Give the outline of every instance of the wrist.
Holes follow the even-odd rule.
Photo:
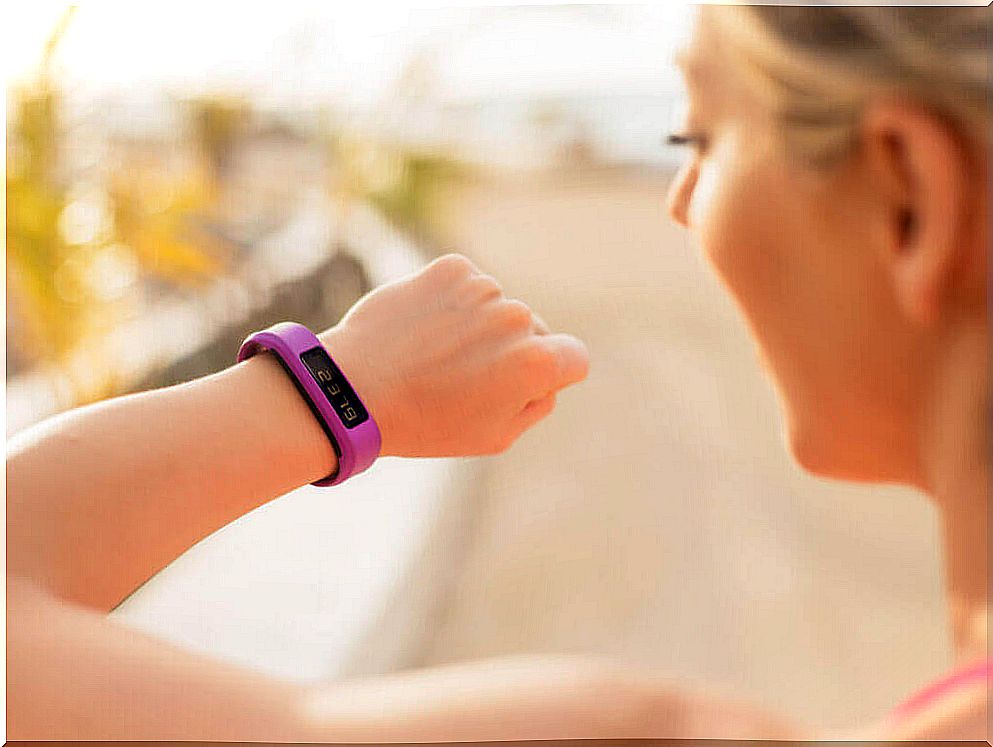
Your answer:
[[[316,335],[304,325],[293,321],[282,321],[248,335],[239,347],[236,360],[242,361],[262,353],[272,353],[308,407],[337,455],[337,469],[312,484],[323,487],[338,485],[369,468],[381,453],[381,434],[376,421],[353,386]]]
[[[400,454],[396,442],[396,430],[393,417],[395,410],[390,393],[381,369],[368,354],[368,341],[361,340],[340,324],[316,335],[353,387],[379,428],[381,439],[380,456],[395,456]]]
[[[225,371],[237,402],[251,404],[258,426],[251,429],[257,438],[262,458],[259,463],[275,462],[286,467],[293,487],[312,482],[338,470],[338,457],[310,408],[273,354],[255,356]]]

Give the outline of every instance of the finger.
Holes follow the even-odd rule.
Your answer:
[[[533,327],[535,334],[544,335],[550,334],[551,331],[546,322],[536,313],[532,311],[533,323]]]
[[[551,389],[560,389],[566,386],[577,383],[585,379],[588,375],[590,359],[588,348],[582,341],[572,335],[561,333],[543,335],[538,338],[540,344],[551,355],[554,362],[553,379],[549,384]]]
[[[427,265],[417,274],[426,277],[436,279],[445,284],[467,277],[478,271],[474,264],[466,256],[455,253],[449,253],[436,258]]]
[[[458,300],[464,306],[470,306],[488,301],[502,296],[503,290],[499,282],[489,275],[485,274],[477,274],[467,279],[458,290]]]
[[[556,402],[556,395],[552,393],[528,403],[517,417],[517,425],[522,431],[528,429],[551,413],[554,409]]]

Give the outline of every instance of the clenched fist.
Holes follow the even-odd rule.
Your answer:
[[[554,409],[556,392],[587,377],[590,356],[583,342],[568,334],[553,334],[523,301],[505,298],[500,285],[461,255],[451,254],[438,258],[417,273],[375,289],[357,302],[337,325],[319,336],[351,381],[382,430],[382,455],[434,457],[491,454],[505,451],[520,434]]]

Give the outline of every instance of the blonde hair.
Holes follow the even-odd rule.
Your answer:
[[[713,24],[740,73],[776,114],[787,148],[814,163],[829,163],[849,152],[857,141],[859,119],[866,103],[872,97],[886,93],[917,102],[949,120],[961,133],[985,147],[989,142],[991,84],[988,58],[993,14],[988,7],[873,7],[827,5],[813,6],[705,6],[701,8],[702,20]]]

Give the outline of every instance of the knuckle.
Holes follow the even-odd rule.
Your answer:
[[[475,307],[498,298],[502,295],[502,289],[495,279],[488,275],[472,275],[459,286],[458,296],[463,305],[469,307]]]
[[[473,281],[483,293],[502,293],[503,289],[501,285],[493,276],[486,274],[476,276]]]
[[[434,260],[429,267],[435,274],[439,274],[447,277],[456,278],[466,276],[475,269],[471,261],[463,255],[456,253],[450,253],[441,256]]]
[[[532,323],[532,318],[530,309],[524,302],[514,299],[510,299],[501,303],[496,313],[498,314],[497,321],[504,328],[513,331],[523,330],[529,328]]]

